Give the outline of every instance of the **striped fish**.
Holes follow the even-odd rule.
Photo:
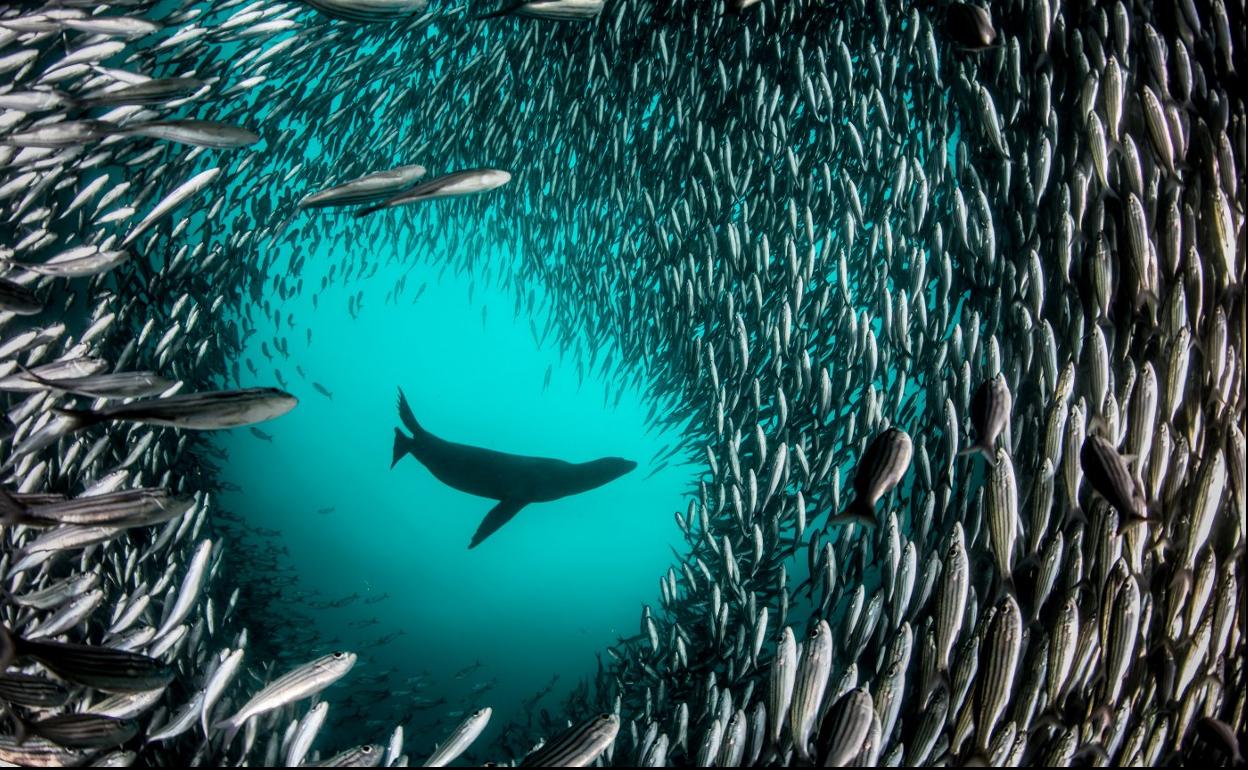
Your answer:
[[[794,747],[799,757],[806,761],[811,761],[810,742],[826,686],[832,663],[832,633],[826,621],[821,619],[813,627],[804,645],[799,669],[795,681],[791,718],[791,733]]]
[[[248,388],[237,390],[182,394],[161,398],[141,400],[95,410],[76,410],[62,409],[57,411],[70,420],[70,430],[78,430],[105,422],[121,421],[180,428],[192,430],[213,430],[234,428],[274,419],[288,412],[297,405],[297,398],[276,388]]]
[[[488,724],[493,710],[487,707],[475,711],[466,718],[437,749],[424,764],[425,767],[442,767],[451,763],[471,746]]]
[[[372,744],[364,744],[341,752],[326,760],[308,766],[313,767],[377,767],[383,758],[383,752],[379,747]]]
[[[98,750],[116,747],[128,741],[138,733],[138,724],[132,720],[120,719],[99,714],[80,713],[55,716],[27,725],[19,725],[19,733],[28,732],[65,748]]]
[[[68,692],[60,683],[38,676],[14,672],[0,673],[0,701],[30,708],[56,708],[64,705],[70,696]]]
[[[985,499],[991,544],[999,573],[1006,581],[1010,581],[1012,576],[1013,556],[1018,534],[1019,525],[1017,485],[1012,462],[1009,455],[1004,448],[998,448],[996,455],[996,460],[988,473]]]
[[[0,311],[7,311],[19,315],[34,315],[43,311],[43,304],[32,290],[6,278],[0,278]]]
[[[0,735],[0,761],[21,767],[71,767],[81,765],[90,753],[63,747],[45,739],[37,737],[25,737],[24,740],[14,735]]]
[[[563,21],[590,21],[600,14],[605,4],[604,0],[524,0],[521,2],[506,6],[499,10],[474,17],[478,20],[514,15],[546,20]]]
[[[1009,424],[1012,407],[1012,398],[1007,384],[1003,375],[999,373],[991,379],[985,382],[977,389],[970,406],[970,417],[976,433],[976,441],[958,454],[962,455],[977,453],[991,462],[997,438]]]
[[[154,658],[126,651],[75,643],[29,641],[15,635],[6,626],[0,626],[0,667],[6,666],[15,658],[28,657],[36,660],[59,677],[68,681],[108,692],[137,692],[165,687],[174,679],[174,671]]]
[[[768,737],[773,745],[779,744],[781,733],[790,709],[797,670],[797,653],[794,635],[790,627],[784,627],[772,664],[769,678],[768,711],[770,718]]]
[[[512,177],[508,171],[485,168],[458,171],[423,182],[408,190],[357,211],[355,217],[363,217],[380,210],[422,201],[475,194],[495,189],[509,183]]]
[[[251,718],[319,693],[347,674],[356,663],[356,654],[347,652],[335,652],[300,666],[266,686],[248,701],[233,715],[214,726],[227,731],[225,742],[227,746],[239,728]]]
[[[603,713],[571,728],[524,757],[518,766],[525,767],[582,767],[590,765],[614,742],[619,730],[619,719],[616,715]]]
[[[841,514],[830,517],[829,524],[855,523],[874,528],[877,524],[875,513],[875,504],[899,483],[909,467],[913,453],[913,444],[908,434],[896,428],[890,428],[876,436],[858,462],[853,483],[855,498]]]
[[[1089,435],[1084,442],[1079,456],[1084,476],[1098,493],[1123,516],[1139,521],[1148,519],[1148,507],[1142,482],[1130,473],[1126,463],[1110,442],[1098,435]]]
[[[391,22],[406,17],[412,16],[424,10],[428,0],[303,0],[310,6],[332,18],[361,23]]]
[[[969,562],[965,547],[965,538],[961,522],[955,522],[946,556],[937,609],[936,626],[936,666],[939,671],[948,671],[950,662],[950,655],[962,628],[969,587]]]
[[[989,627],[982,645],[983,670],[979,680],[976,728],[980,751],[986,751],[997,724],[1004,713],[1013,693],[1014,681],[1021,652],[1023,627],[1020,610],[1013,598],[1007,595],[999,607]]]
[[[65,524],[88,526],[135,527],[160,524],[183,515],[193,504],[193,498],[173,495],[169,490],[160,488],[145,488],[79,497],[71,500],[26,507],[20,506],[4,491],[0,489],[0,520],[10,523],[38,527],[47,527]]]
[[[416,182],[428,172],[423,165],[413,164],[365,175],[306,196],[299,203],[299,209],[308,209],[361,204],[390,197]]]
[[[1121,692],[1128,669],[1134,659],[1140,620],[1141,602],[1139,587],[1134,578],[1128,574],[1117,592],[1111,607],[1105,610],[1108,615],[1107,631],[1102,648],[1104,657],[1106,694],[1110,702],[1116,702]]]
[[[175,383],[152,372],[142,371],[130,372],[96,373],[84,376],[49,379],[23,367],[26,376],[43,387],[57,391],[92,398],[140,398],[158,395],[170,389]]]

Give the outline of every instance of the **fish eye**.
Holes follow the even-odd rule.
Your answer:
[[[366,754],[371,754],[375,748],[371,745],[367,745],[367,744],[361,747],[361,753]]]
[[[346,657],[346,653],[341,651],[337,651],[332,654],[332,657],[336,660],[340,660]]]

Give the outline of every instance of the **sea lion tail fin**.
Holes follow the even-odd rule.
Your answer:
[[[392,454],[392,461],[391,468],[395,467],[398,461],[411,451],[414,442],[412,438],[403,433],[397,426],[394,430],[395,433]]]
[[[408,436],[399,428],[395,427],[395,432],[392,455],[392,468],[407,454],[411,453],[417,437],[425,433],[415,417],[409,405],[401,388],[398,388],[398,408],[400,420],[412,435]]]
[[[400,420],[407,429],[414,437],[420,435],[424,431],[415,417],[409,405],[401,388],[398,388],[398,408]]]

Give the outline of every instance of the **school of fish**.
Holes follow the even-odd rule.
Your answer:
[[[1236,0],[1012,0],[981,4],[895,0],[532,0],[461,3],[419,0],[33,0],[0,7],[0,595],[0,761],[23,766],[166,764],[220,765],[443,766],[462,758],[527,766],[1089,764],[1244,763],[1245,705],[1245,186],[1245,6]],[[258,425],[299,407],[277,369],[275,386],[242,387],[243,345],[260,338],[271,369],[315,329],[281,302],[375,274],[384,260],[424,260],[508,285],[536,340],[557,342],[567,365],[627,386],[648,382],[652,424],[682,431],[669,457],[693,463],[695,486],[675,522],[685,539],[634,636],[620,640],[557,713],[497,714],[484,701],[461,713],[433,747],[404,740],[402,693],[353,706],[359,743],[325,741],[335,691],[351,690],[359,651],[323,651],[317,632],[275,610],[283,584],[247,576],[282,569],[274,552],[244,538],[249,526],[216,506],[216,454],[205,432]],[[299,244],[390,244],[373,259],[311,264]],[[384,299],[352,293],[349,307],[420,297],[402,278]],[[488,246],[511,243],[519,265],[490,264]],[[489,747],[477,742],[494,715],[509,726]]]

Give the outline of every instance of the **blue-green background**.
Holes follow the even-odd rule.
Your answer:
[[[430,259],[409,255],[405,235],[380,243],[346,213],[301,213],[338,237],[303,246],[305,290],[287,300],[265,295],[284,320],[276,336],[272,319],[253,307],[256,330],[245,349],[260,376],[242,370],[242,384],[274,384],[276,367],[301,403],[292,413],[259,428],[273,437],[271,444],[246,431],[233,431],[219,442],[229,455],[223,479],[241,488],[221,501],[251,526],[281,531],[282,558],[297,570],[300,590],[315,591],[311,603],[359,593],[362,599],[343,609],[309,610],[321,638],[355,650],[388,633],[406,633],[382,648],[364,651],[356,675],[397,667],[384,686],[413,703],[445,697],[447,704],[421,711],[406,727],[415,759],[427,748],[418,736],[450,732],[460,711],[486,705],[495,708],[493,731],[519,715],[520,704],[559,673],[557,689],[538,705],[552,711],[576,683],[596,671],[595,655],[620,637],[636,635],[641,604],[654,601],[680,535],[672,514],[683,507],[693,471],[675,459],[648,479],[679,436],[646,429],[647,404],[638,389],[627,389],[616,406],[617,375],[607,384],[593,370],[583,377],[550,340],[539,348],[525,312],[515,317],[515,290],[467,271],[443,270]],[[402,386],[422,426],[443,438],[504,451],[582,461],[613,454],[638,461],[638,469],[601,489],[529,508],[475,550],[466,549],[471,535],[494,502],[445,487],[410,456],[390,469],[397,387]],[[507,271],[514,257],[501,246],[478,259],[494,276]],[[341,281],[343,265],[382,262],[375,275]],[[336,282],[318,293],[322,277],[337,263]],[[275,352],[274,336],[287,337],[289,360]],[[358,320],[349,313],[349,298],[363,292]],[[426,670],[431,676],[423,689],[406,680]],[[498,680],[487,694],[471,695],[472,686]],[[458,680],[454,675],[478,660],[483,668]],[[397,300],[388,298],[402,275],[408,276]],[[333,392],[332,401],[313,389],[313,380]],[[395,218],[403,233],[403,212],[383,212]],[[375,626],[351,627],[375,617]],[[370,606],[364,599],[391,597]]]

